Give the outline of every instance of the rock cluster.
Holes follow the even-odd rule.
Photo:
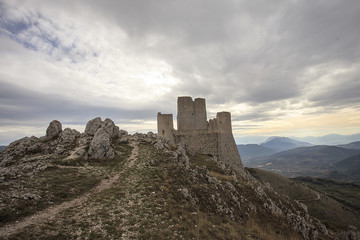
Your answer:
[[[93,136],[92,140],[91,140],[89,149],[87,157],[93,159],[109,158],[113,158],[115,154],[113,149],[111,145],[112,140],[116,139],[120,133],[119,127],[115,126],[114,122],[111,119],[107,118],[103,121],[100,120],[102,119],[98,117],[89,121],[86,126],[85,134],[91,137]]]
[[[360,232],[355,226],[349,225],[346,230],[347,231],[341,232],[339,236],[339,240],[360,240]]]
[[[6,166],[25,156],[30,155],[34,156],[39,155],[51,156],[53,155],[57,157],[62,156],[66,157],[67,159],[74,158],[94,159],[113,158],[115,154],[112,143],[127,135],[127,132],[119,129],[109,117],[103,121],[98,117],[89,121],[86,126],[85,132],[81,134],[81,133],[74,129],[67,128],[62,131],[62,125],[59,121],[55,120],[51,122],[46,130],[46,135],[39,138],[34,136],[30,137],[25,137],[10,144],[5,150],[1,152],[1,159],[0,166]]]

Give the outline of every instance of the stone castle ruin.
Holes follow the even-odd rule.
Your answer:
[[[240,156],[232,133],[231,118],[231,114],[228,112],[218,112],[215,118],[207,121],[205,98],[197,98],[193,101],[191,97],[183,96],[185,97],[178,97],[177,108],[178,108],[177,119],[178,130],[175,130],[173,126],[173,115],[158,113],[157,118],[158,135],[165,138],[175,144],[181,143],[185,144],[190,154],[200,153],[213,155],[219,160],[229,165],[239,172],[243,173],[244,171]]]

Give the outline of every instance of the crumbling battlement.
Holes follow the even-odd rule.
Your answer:
[[[184,96],[186,97],[178,97],[177,107],[178,106],[177,122],[178,130],[175,130],[173,126],[173,114],[164,114],[158,113],[157,118],[158,135],[164,137],[173,143],[185,143],[188,151],[192,154],[199,153],[215,155],[219,160],[228,164],[241,173],[244,171],[240,156],[237,149],[235,141],[233,137],[231,123],[231,114],[228,112],[221,112],[217,113],[216,118],[207,121],[205,98],[197,98],[193,101],[191,97]]]

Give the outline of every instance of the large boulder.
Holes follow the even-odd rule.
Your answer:
[[[60,134],[61,143],[67,145],[71,144],[75,142],[77,138],[79,138],[81,134],[77,130],[68,128],[67,128]]]
[[[10,144],[5,150],[0,153],[0,167],[4,167],[15,159],[20,158],[28,154],[40,152],[42,149],[42,147],[40,143],[38,138],[34,136],[30,137],[25,137],[21,139],[15,141]]]
[[[347,228],[347,230],[340,233],[338,239],[341,240],[359,240],[360,238],[360,231],[355,227],[351,225],[350,224]]]
[[[49,140],[56,138],[62,131],[62,124],[57,120],[53,120],[49,125],[46,131],[46,138]]]
[[[88,122],[85,129],[85,134],[92,136],[94,136],[96,132],[102,125],[102,121],[100,117],[97,117],[93,119]]]
[[[110,158],[114,158],[114,151],[111,147],[111,135],[103,128],[99,128],[96,132],[90,144],[90,145],[88,153],[88,158],[93,159]]]
[[[119,132],[120,132],[118,125],[117,127],[112,120],[108,118],[106,118],[103,122],[101,127],[108,133],[110,134],[111,138],[114,138],[119,136]]]

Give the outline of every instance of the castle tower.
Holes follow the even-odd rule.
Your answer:
[[[218,112],[216,119],[216,124],[218,135],[218,157],[223,161],[231,165],[235,169],[244,175],[244,170],[240,156],[232,133],[231,118],[231,114],[228,112]]]
[[[193,101],[191,97],[178,97],[177,106],[178,104],[177,124],[178,129],[179,131],[186,130],[190,130],[195,126],[194,109],[194,105]]]
[[[157,122],[158,136],[161,136],[169,140],[170,142],[175,143],[174,138],[173,116],[172,114],[162,114],[159,112],[157,116]]]
[[[231,115],[230,112],[218,112],[216,117],[216,121],[217,131],[221,133],[232,133],[231,119]]]
[[[194,108],[195,114],[194,112],[195,118],[195,128],[201,130],[206,130],[207,128],[207,119],[206,106],[205,99],[203,98],[196,98],[194,102]]]
[[[207,130],[207,121],[206,110],[205,99],[201,98],[197,98],[194,102],[191,97],[186,96],[182,97],[178,97],[178,113],[177,117],[178,129],[179,131],[194,130]]]

